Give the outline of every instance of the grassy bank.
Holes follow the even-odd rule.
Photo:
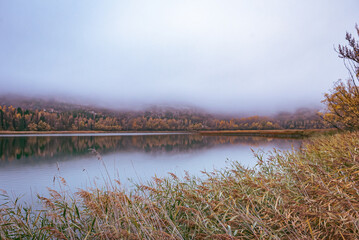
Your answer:
[[[62,239],[356,239],[359,235],[359,132],[311,138],[301,151],[293,152],[275,152],[266,159],[258,155],[258,165],[252,169],[243,168],[239,163],[235,162],[226,169],[214,173],[206,172],[207,178],[199,179],[189,176],[179,180],[173,173],[166,179],[155,179],[147,186],[138,186],[137,190],[129,193],[123,191],[119,182],[109,182],[106,188],[82,190],[74,194],[65,191],[59,193],[50,189],[51,198],[40,198],[45,208],[44,212],[21,207],[17,202],[5,204],[0,211],[0,239],[47,239],[51,238]],[[64,179],[59,179],[66,190],[66,183]]]

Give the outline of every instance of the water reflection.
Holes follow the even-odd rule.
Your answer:
[[[95,149],[102,154],[106,154],[114,152],[142,152],[155,154],[162,153],[177,154],[187,152],[199,151],[223,145],[244,145],[253,147],[264,146],[269,144],[279,147],[284,144],[298,142],[292,139],[280,139],[259,137],[241,136],[203,136],[196,134],[176,134],[174,135],[153,135],[131,136],[68,136],[54,137],[50,136],[18,137],[0,137],[0,165],[8,164],[11,162],[20,162],[23,164],[34,162],[39,163],[39,161],[52,161],[65,156],[79,156],[88,154],[90,148]]]
[[[199,177],[201,170],[207,170],[220,169],[227,166],[226,160],[228,159],[241,162],[244,166],[253,166],[256,162],[251,149],[268,151],[274,148],[285,150],[292,147],[298,148],[302,141],[298,139],[290,139],[241,136],[204,136],[193,134],[168,134],[166,135],[104,136],[42,136],[20,137],[0,137],[0,189],[4,189],[16,196],[25,194],[24,200],[31,201],[31,193],[47,194],[46,187],[57,188],[53,184],[54,175],[60,175],[65,178],[73,190],[92,186],[95,179],[97,187],[103,184],[103,176],[109,174],[111,178],[117,178],[126,185],[130,185],[129,178],[134,179],[135,182],[146,182],[154,176],[166,176],[168,172],[174,172],[181,176],[185,170]],[[102,155],[103,161],[99,161],[88,149],[94,148]],[[108,169],[103,169],[104,163]]]

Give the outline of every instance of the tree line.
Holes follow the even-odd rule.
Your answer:
[[[152,112],[153,111],[134,112],[110,113],[96,112],[88,110],[57,111],[52,109],[48,110],[44,109],[24,109],[20,107],[16,107],[4,105],[0,107],[0,130],[21,131],[84,131],[89,130],[100,131],[181,131],[204,130],[238,130],[293,129],[318,129],[328,127],[316,113],[316,111],[305,109],[299,110],[294,113],[282,113],[278,114],[273,117],[259,116],[255,116],[239,118],[227,118],[215,117],[208,114],[174,111]]]

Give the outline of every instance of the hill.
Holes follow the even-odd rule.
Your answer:
[[[52,99],[34,98],[30,98],[19,96],[4,96],[0,98],[0,130],[21,131],[82,131],[90,130],[113,131],[181,131],[204,130],[252,130],[295,129],[320,129],[329,127],[320,119],[315,109],[299,109],[292,113],[288,112],[282,112],[269,116],[257,116],[238,117],[209,113],[203,110],[192,107],[152,106],[142,110],[128,110],[114,109],[68,102]]]

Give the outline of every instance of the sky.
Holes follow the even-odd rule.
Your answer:
[[[67,0],[0,0],[0,95],[15,94],[30,96],[47,96],[78,100],[84,103],[94,103],[120,108],[154,105],[195,106],[215,112],[229,113],[286,111],[301,107],[321,107],[320,101],[338,79],[346,79],[349,75],[334,49],[339,44],[345,44],[345,32],[354,32],[355,23],[359,23],[359,0],[300,0],[150,0],[114,1],[82,0],[73,1]]]

